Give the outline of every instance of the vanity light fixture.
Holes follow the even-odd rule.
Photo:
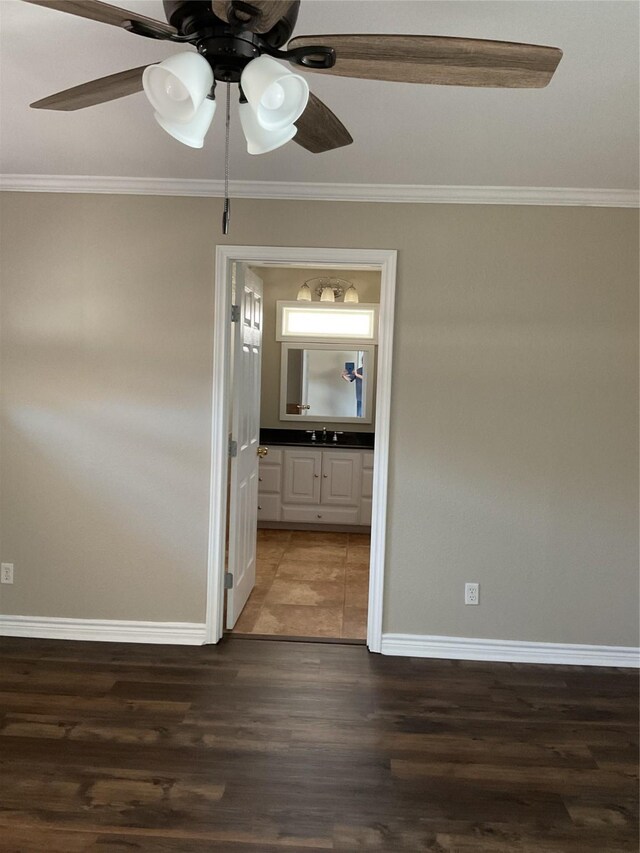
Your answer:
[[[328,277],[320,277],[307,280],[300,287],[296,296],[297,301],[312,301],[314,291],[319,298],[321,303],[334,302],[343,297],[345,303],[358,303],[359,299],[357,291],[354,285],[350,282],[344,279]]]
[[[345,292],[344,297],[344,303],[359,303],[359,298],[358,293],[354,285],[352,283]]]
[[[312,301],[312,297],[311,290],[308,284],[305,281],[300,287],[298,291],[297,297],[297,301]]]
[[[320,293],[320,302],[335,302],[336,298],[333,288],[327,285],[322,287]]]

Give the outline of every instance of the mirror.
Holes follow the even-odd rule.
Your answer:
[[[372,423],[372,399],[374,356],[375,348],[371,346],[348,347],[331,344],[307,344],[282,344],[280,411],[280,420],[298,420],[304,417],[311,421],[351,422]]]

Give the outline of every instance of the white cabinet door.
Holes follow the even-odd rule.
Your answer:
[[[282,466],[278,464],[272,464],[261,459],[259,470],[259,494],[280,494],[281,488],[281,478]]]
[[[287,504],[318,504],[320,500],[320,486],[322,466],[322,451],[310,449],[284,449],[284,478],[282,494],[282,503]]]
[[[358,452],[336,451],[322,451],[322,478],[321,501],[323,505],[355,506],[359,505],[362,454]]]
[[[258,521],[281,521],[281,502],[279,494],[258,494]]]

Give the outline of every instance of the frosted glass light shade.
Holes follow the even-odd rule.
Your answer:
[[[335,302],[335,294],[332,287],[328,286],[322,288],[320,299],[321,302]]]
[[[312,301],[312,296],[311,291],[308,285],[305,283],[300,286],[297,296],[297,301]]]
[[[213,72],[208,62],[200,54],[184,52],[168,58],[158,64],[147,66],[142,75],[143,88],[148,99],[158,114],[168,121],[175,122],[188,122],[192,120],[208,94],[214,82]]]
[[[170,135],[180,142],[190,147],[201,149],[204,143],[204,139],[211,125],[216,110],[216,100],[206,98],[190,122],[173,122],[166,119],[157,112],[154,113],[154,117],[159,125]]]
[[[267,153],[280,147],[288,142],[295,136],[297,129],[293,124],[279,130],[269,131],[260,126],[250,103],[240,103],[239,108],[240,121],[247,143],[247,149],[249,154],[255,155]]]
[[[241,74],[241,87],[248,102],[252,108],[258,123],[263,129],[271,131],[282,130],[295,122],[305,110],[309,96],[309,87],[303,76],[294,73],[270,57],[263,55],[248,63]]]
[[[345,292],[344,297],[344,303],[359,303],[359,297],[356,289],[354,285],[350,285]]]

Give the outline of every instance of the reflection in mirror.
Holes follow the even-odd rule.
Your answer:
[[[370,367],[373,363],[374,347],[340,348],[335,345],[313,344],[283,344],[281,398],[281,418],[286,420],[302,418],[317,420],[371,422],[371,405],[369,389],[371,385]]]

